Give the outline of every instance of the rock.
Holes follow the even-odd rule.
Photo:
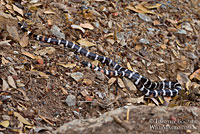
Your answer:
[[[147,39],[141,38],[139,41],[140,43],[145,44],[150,44],[149,40]]]
[[[116,34],[117,39],[120,41],[124,39],[125,39],[125,33],[124,32],[120,32]]]
[[[88,85],[86,86],[92,85],[92,81],[89,79],[84,79],[83,82],[83,84]]]
[[[28,3],[30,3],[34,4],[38,2],[38,0],[32,0]]]
[[[45,131],[52,131],[53,129],[54,128],[50,127],[45,126],[47,127],[42,127],[36,126],[34,129],[35,132],[37,133],[41,133]]]
[[[104,99],[102,98],[106,97],[106,94],[98,91],[94,93],[97,94],[99,98]]]
[[[6,115],[2,115],[2,119],[4,120],[8,120],[9,121],[10,120],[10,116]]]
[[[94,22],[95,27],[98,28],[99,28],[100,25],[99,22]]]
[[[98,77],[98,79],[103,81],[105,79],[105,75],[101,72],[97,71],[95,72],[97,79]]]
[[[180,29],[176,32],[179,34],[187,35],[185,34],[187,34],[186,30],[182,29]]]
[[[156,130],[153,131],[158,131],[154,128],[156,128],[157,123],[159,125],[167,125],[166,121],[167,122],[172,122],[174,121],[169,118],[169,115],[174,115],[176,116],[180,114],[184,117],[188,117],[187,124],[187,125],[192,127],[194,131],[199,132],[200,131],[199,124],[200,126],[199,118],[200,112],[198,107],[183,107],[179,106],[171,108],[167,107],[163,107],[143,106],[125,106],[127,107],[122,107],[109,112],[105,113],[101,115],[97,118],[81,119],[77,119],[64,124],[51,133],[56,134],[67,134],[65,133],[75,134],[79,133],[86,134],[88,133],[93,134],[97,133],[97,131],[93,131],[98,129],[98,134],[103,134],[108,132],[109,130],[109,134],[116,134],[117,131],[118,133],[119,134],[123,134],[127,132],[127,130],[129,134],[134,133],[141,133],[147,134],[154,129]],[[179,130],[172,130],[174,134],[183,133],[187,130],[181,129]],[[129,116],[129,120],[128,122],[124,121],[120,118],[118,117],[127,117],[128,114]],[[181,123],[177,124],[181,127],[185,127],[186,124]],[[160,129],[159,132],[165,132],[167,131],[163,129]],[[153,116],[149,119],[149,115],[152,115],[153,112]],[[184,119],[182,120],[180,119],[181,122],[185,121]],[[143,123],[138,123],[138,121],[142,122]],[[129,111],[131,112],[126,112]],[[193,115],[191,114],[194,113]],[[163,122],[158,122],[161,121]]]
[[[148,34],[154,34],[155,30],[156,29],[151,28],[147,28],[148,32]]]
[[[53,25],[51,29],[51,31],[53,34],[54,35],[58,38],[63,39],[65,39],[65,34],[60,32],[60,28],[58,26],[54,25]]]
[[[150,17],[142,13],[138,13],[139,18],[147,22],[151,22],[152,20]]]
[[[77,3],[81,3],[83,1],[81,0],[72,0],[72,2]]]
[[[125,85],[126,88],[130,91],[137,92],[137,88],[136,87],[131,80],[127,79],[128,78],[123,77],[123,81]]]
[[[66,102],[68,106],[75,106],[76,102],[76,97],[73,95],[68,95],[65,101]]]
[[[71,76],[76,82],[78,82],[83,79],[83,73],[79,72],[74,72],[76,73],[72,73]]]
[[[192,27],[191,27],[190,23],[186,22],[185,22],[183,26],[182,24],[182,28],[186,29],[188,31],[193,31]]]
[[[5,101],[9,101],[7,100],[11,99],[11,96],[7,96],[4,95],[0,96],[0,100],[4,102]]]

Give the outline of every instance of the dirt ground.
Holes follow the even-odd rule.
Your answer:
[[[143,106],[131,106],[129,107],[120,108],[104,114],[97,118],[84,119],[80,120],[75,120],[71,122],[65,124],[52,133],[57,133],[62,134],[67,133],[71,134],[78,133],[86,134],[87,133],[101,134],[106,133],[114,134],[118,133],[121,134],[125,133],[132,134],[132,133],[139,134],[143,133],[144,134],[149,134],[154,133],[152,134],[169,133],[180,134],[187,133],[198,134],[200,131],[199,124],[199,116],[200,112],[198,107],[181,107],[179,106],[174,108]]]
[[[68,0],[64,1],[58,0],[49,0],[43,1],[33,0],[29,1],[23,0],[11,1],[5,0],[1,0],[0,7],[0,134],[15,133],[118,133],[190,133],[195,134],[200,132],[199,123],[200,89],[200,59],[200,2],[196,0],[189,1],[185,0],[157,1],[153,0],[145,1],[141,0],[131,1],[119,0],[115,1],[99,0]],[[96,61],[92,61],[85,57],[70,49],[48,43],[44,43],[27,37],[26,33],[20,29],[17,22],[26,22],[28,30],[32,31],[36,34],[43,35],[48,37],[68,40],[80,45],[90,51],[113,59],[115,61],[124,67],[137,72],[153,81],[173,81],[177,80],[182,85],[183,89],[178,96],[172,98],[159,96],[155,98],[143,96],[137,89],[131,81],[122,77],[108,77],[100,72],[94,71],[80,64],[81,61],[89,61],[96,65],[109,69],[113,69],[102,64]]]

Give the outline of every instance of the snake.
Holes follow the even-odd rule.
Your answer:
[[[150,96],[154,97],[163,96],[173,97],[179,94],[179,91],[182,90],[181,84],[177,81],[173,82],[174,81],[162,81],[154,82],[136,72],[130,70],[121,66],[113,60],[110,58],[91,52],[80,46],[70,41],[61,39],[52,38],[41,35],[35,34],[31,31],[27,30],[25,26],[25,22],[21,23],[20,21],[19,23],[20,27],[23,31],[27,32],[27,35],[31,38],[35,40],[47,43],[51,43],[55,45],[64,46],[64,48],[69,48],[88,58],[92,60],[97,60],[103,64],[107,65],[108,66],[113,67],[114,70],[108,70],[94,65],[89,62],[83,61],[80,63],[96,71],[99,71],[106,75],[110,77],[114,76],[118,76],[125,77],[132,81],[141,92],[146,96]]]

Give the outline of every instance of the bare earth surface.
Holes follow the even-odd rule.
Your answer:
[[[199,128],[200,122],[199,117],[200,113],[199,108],[193,107],[180,107],[180,106],[173,108],[160,107],[138,106],[129,106],[131,107],[121,108],[109,112],[102,115],[98,118],[83,119],[75,120],[65,124],[52,133],[60,134],[64,134],[66,133],[71,134],[80,133],[85,134],[89,133],[94,134],[103,134],[107,133],[112,134],[122,134],[126,133],[130,134],[134,133],[135,134],[139,134],[143,133],[148,134],[154,133],[153,134],[167,133],[180,134],[187,133],[198,134],[200,131],[200,126]],[[129,116],[128,121],[126,120]],[[129,111],[131,112],[126,112]]]
[[[165,0],[161,1],[151,0],[147,1],[139,0],[64,0],[48,0],[44,1],[34,0],[29,1],[23,0],[10,1],[8,0],[0,0],[0,134],[15,133],[96,133],[102,134],[109,133],[171,133],[178,134],[187,133],[196,134],[200,132],[199,124],[200,88],[200,3],[198,0]],[[27,25],[27,29],[32,31],[36,34],[42,35],[53,38],[69,40],[83,47],[92,52],[111,58],[122,66],[137,72],[153,81],[173,81],[178,80],[184,89],[174,98],[160,96],[156,98],[148,97],[144,97],[138,90],[130,80],[120,77],[108,77],[101,73],[82,66],[80,62],[84,60],[107,69],[114,69],[101,64],[97,61],[92,61],[72,50],[48,43],[40,42],[28,37],[18,26],[19,21],[25,21]]]

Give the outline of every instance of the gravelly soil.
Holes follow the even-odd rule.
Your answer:
[[[198,0],[186,1],[187,0],[155,1],[149,1],[146,4],[139,0],[135,1],[128,1],[120,0],[116,1],[96,0],[67,0],[69,1],[53,0],[39,1],[36,3],[31,3],[27,1],[13,1],[1,0],[0,5],[0,118],[0,130],[3,134],[10,133],[44,133],[51,133],[66,123],[75,121],[71,129],[63,131],[65,133],[77,133],[76,130],[85,123],[82,119],[88,119],[90,123],[83,127],[90,128],[78,132],[81,133],[172,133],[199,133],[199,128],[184,129],[178,128],[178,130],[160,128],[154,130],[150,129],[151,124],[150,119],[159,120],[162,118],[165,120],[183,120],[194,121],[199,120],[200,92],[200,66],[199,62],[200,52],[200,27],[199,4]],[[131,82],[123,78],[108,77],[99,72],[96,72],[82,66],[80,62],[84,60],[92,61],[70,49],[65,49],[62,47],[51,44],[36,41],[31,38],[27,38],[25,33],[19,28],[17,23],[22,20],[26,21],[28,25],[28,29],[33,31],[37,34],[58,38],[52,30],[53,25],[57,26],[61,33],[67,40],[75,42],[77,44],[83,39],[88,41],[84,47],[92,52],[112,58],[114,60],[124,67],[130,68],[145,76],[153,81],[170,80],[178,80],[181,84],[183,88],[178,97],[170,98],[152,98],[144,97]],[[100,118],[94,119],[109,111],[116,112],[112,110],[128,105],[134,105],[130,111],[129,122],[124,121],[126,117],[125,113],[121,114],[113,119],[109,117],[109,122],[105,122],[97,127],[87,127],[101,120]],[[75,102],[72,106],[66,105],[66,98],[72,94],[75,98]],[[80,72],[83,77],[78,81],[74,80],[70,74]],[[141,9],[141,5],[148,9],[144,15],[140,15],[136,7]],[[174,123],[178,126],[185,127],[190,124],[186,121],[184,124]],[[167,125],[164,123],[152,123],[155,125]],[[32,14],[28,17],[20,12]],[[16,7],[24,6],[22,11]],[[97,64],[101,66],[112,69],[99,63]],[[195,126],[200,122],[190,123]],[[74,29],[72,25],[80,26]],[[87,24],[87,28],[80,24]],[[167,107],[175,107],[174,109],[168,109]],[[86,46],[92,43],[93,46]],[[90,29],[92,24],[93,29]]]

